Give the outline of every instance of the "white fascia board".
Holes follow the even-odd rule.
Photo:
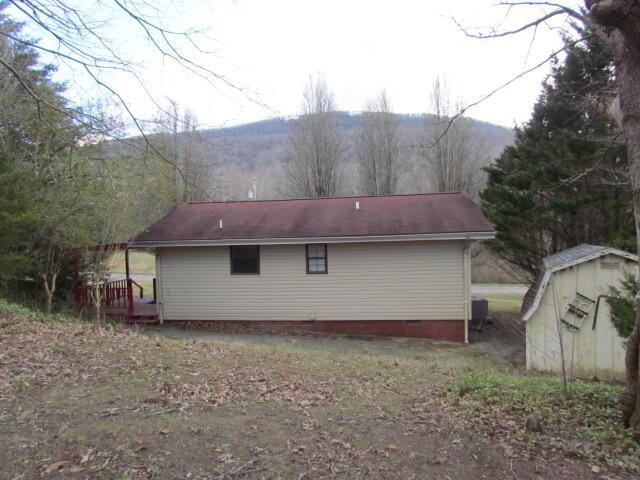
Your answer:
[[[621,257],[638,263],[638,256],[618,249],[612,248],[606,248],[606,249],[566,262],[562,264],[558,265],[551,269],[552,272],[560,271],[570,267],[608,255],[613,255]]]
[[[136,241],[129,243],[129,248],[183,247],[202,246],[256,245],[310,244],[315,243],[361,243],[384,242],[413,241],[426,240],[430,241],[455,240],[487,240],[495,238],[496,231],[489,232],[465,232],[455,233],[374,236],[319,237],[283,238],[249,239],[192,240],[178,241]]]
[[[525,314],[522,316],[522,320],[526,323],[538,308],[545,290],[548,284],[552,271],[547,270],[544,275],[541,281],[538,289],[536,295],[532,304]]]
[[[554,272],[582,263],[589,261],[608,255],[613,255],[625,258],[638,263],[638,257],[635,255],[618,249],[612,248],[607,248],[605,249],[594,253],[557,266],[553,270]]]

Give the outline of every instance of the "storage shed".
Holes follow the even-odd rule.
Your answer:
[[[564,366],[568,375],[586,378],[597,377],[601,379],[624,379],[625,342],[619,335],[611,320],[609,308],[606,298],[611,286],[619,288],[626,273],[635,273],[638,259],[635,255],[613,248],[583,244],[544,258],[542,271],[525,296],[522,308],[522,318],[526,323],[526,364],[528,369],[549,372],[562,372]]]

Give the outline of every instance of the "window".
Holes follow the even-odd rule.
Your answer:
[[[308,244],[306,247],[306,258],[307,274],[322,274],[327,273],[327,244]]]
[[[231,274],[259,274],[260,270],[260,263],[259,246],[230,246],[230,252]]]

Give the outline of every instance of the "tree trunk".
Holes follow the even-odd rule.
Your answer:
[[[102,298],[100,292],[99,282],[94,282],[92,289],[93,302],[95,319],[98,322],[100,322],[102,318],[102,308],[101,310]]]
[[[616,62],[617,66],[619,96],[614,103],[613,115],[620,125],[625,137],[628,151],[633,198],[634,217],[636,226],[637,244],[637,251],[640,252],[640,55],[636,52],[627,51],[623,52],[628,59],[623,66]],[[627,340],[627,346],[625,358],[626,379],[627,389],[620,399],[624,424],[632,429],[634,438],[640,439],[640,292],[636,298],[636,322],[633,330]],[[640,43],[637,48],[640,49]]]
[[[627,144],[633,197],[634,216],[636,225],[638,253],[640,250],[640,186],[640,0],[586,0],[586,5],[589,10],[589,17],[595,24],[596,30],[611,46],[614,58],[618,96],[612,105],[611,112],[623,133]],[[627,341],[627,347],[625,360],[627,388],[621,400],[624,424],[630,427],[635,438],[640,440],[640,389],[639,368],[640,354],[640,295],[636,299],[636,323],[632,332]]]
[[[51,280],[51,285],[49,282],[47,274],[42,274],[45,292],[46,298],[46,312],[51,314],[52,309],[53,299],[55,292],[56,288],[56,284],[57,274],[53,273]]]
[[[619,98],[623,131],[627,142],[630,165],[630,174],[632,186],[634,214],[637,239],[637,251],[640,252],[640,52],[640,41],[635,52],[626,50],[626,56],[630,57],[624,68],[617,68],[618,77]],[[640,291],[636,297],[636,323],[627,341],[627,347],[625,361],[627,390],[622,397],[621,406],[625,425],[629,427],[636,439],[640,439],[640,295]]]
[[[636,225],[637,245],[637,251],[640,252],[640,41],[636,41],[633,49],[626,45],[620,47],[616,67],[621,115],[621,123],[628,149],[633,197],[634,216]],[[640,297],[636,297],[636,324],[627,341],[627,348],[625,360],[627,387],[627,391],[632,409],[626,423],[631,429],[635,438],[640,440],[640,380],[639,376],[640,346]],[[623,416],[627,417],[623,409]]]
[[[628,339],[626,355],[625,361],[626,365],[626,371],[627,389],[621,396],[621,409],[625,426],[630,427],[637,439],[640,429],[640,405],[637,404],[640,400],[638,379],[639,372],[638,363],[640,340],[640,324],[636,318],[636,324],[631,334]],[[640,300],[636,299],[636,309],[640,312]]]
[[[636,296],[636,322],[633,330],[627,340],[627,346],[625,360],[626,377],[627,389],[621,400],[621,404],[624,424],[632,430],[634,438],[640,440],[640,306],[640,291]],[[640,252],[640,118],[640,108],[638,108],[636,118],[632,121],[625,121],[626,126],[625,133],[631,165],[631,176],[633,195],[634,216],[636,225],[637,243],[637,251]],[[638,62],[637,78],[639,83],[630,86],[629,90],[635,90],[636,97],[635,102],[640,102],[640,62]],[[636,276],[640,276],[639,271]]]

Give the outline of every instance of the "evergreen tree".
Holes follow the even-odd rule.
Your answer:
[[[41,292],[49,309],[56,298],[63,298],[69,291],[73,278],[71,269],[79,248],[98,243],[103,212],[108,212],[113,202],[114,194],[101,186],[132,180],[126,172],[104,167],[106,160],[96,155],[102,143],[94,138],[96,129],[85,120],[78,121],[67,113],[69,104],[66,98],[64,85],[53,81],[53,67],[42,64],[36,50],[28,45],[22,26],[4,13],[7,4],[0,1],[0,30],[7,35],[0,37],[0,56],[11,64],[15,72],[0,68],[0,293],[19,294]],[[103,126],[108,123],[98,112],[92,112],[92,117]],[[119,203],[112,210],[123,211]],[[106,169],[108,176],[101,174]]]
[[[486,168],[488,175],[487,185],[481,196],[483,209],[496,227],[497,236],[491,247],[527,275],[535,276],[543,257],[581,243],[610,245],[634,251],[634,230],[631,193],[625,147],[617,136],[617,130],[598,100],[611,90],[614,79],[611,55],[597,39],[591,38],[586,43],[569,46],[565,62],[553,64],[551,76],[543,85],[543,91],[534,108],[531,120],[516,131],[515,145],[506,148],[493,165]]]
[[[84,104],[81,98],[70,99],[64,83],[55,82],[53,66],[44,64],[32,39],[27,37],[22,24],[13,20],[8,13],[9,2],[0,1],[0,56],[12,69],[0,68],[0,295],[36,296],[43,299],[48,310],[67,298],[76,279],[75,270],[79,263],[82,271],[104,272],[104,252],[85,247],[124,242],[160,216],[173,204],[175,189],[175,172],[165,160],[149,153],[146,142],[139,139],[127,139],[127,150],[108,140],[111,136],[122,137],[122,126],[102,103]],[[197,174],[191,164],[189,181]]]
[[[38,215],[34,197],[31,192],[34,185],[31,176],[27,175],[24,169],[20,168],[0,150],[0,292],[6,290],[11,280],[22,278],[32,273],[33,260],[29,253],[33,238],[32,232],[36,229]]]
[[[71,223],[74,219],[60,203],[60,179],[70,179],[67,166],[70,155],[82,134],[81,129],[73,123],[69,117],[60,111],[67,103],[62,94],[64,90],[62,85],[52,80],[53,69],[48,65],[42,65],[35,50],[18,39],[24,38],[22,24],[15,22],[3,12],[7,5],[4,1],[0,5],[0,29],[7,35],[0,37],[0,56],[11,64],[16,73],[0,68],[0,290],[15,293],[29,278],[31,282],[41,277],[42,253],[53,224],[61,216],[66,215]]]
[[[621,283],[620,288],[610,285],[608,294],[605,298],[610,310],[612,322],[621,337],[628,338],[634,327],[636,319],[636,296],[638,292],[638,282],[634,274],[627,273]]]

